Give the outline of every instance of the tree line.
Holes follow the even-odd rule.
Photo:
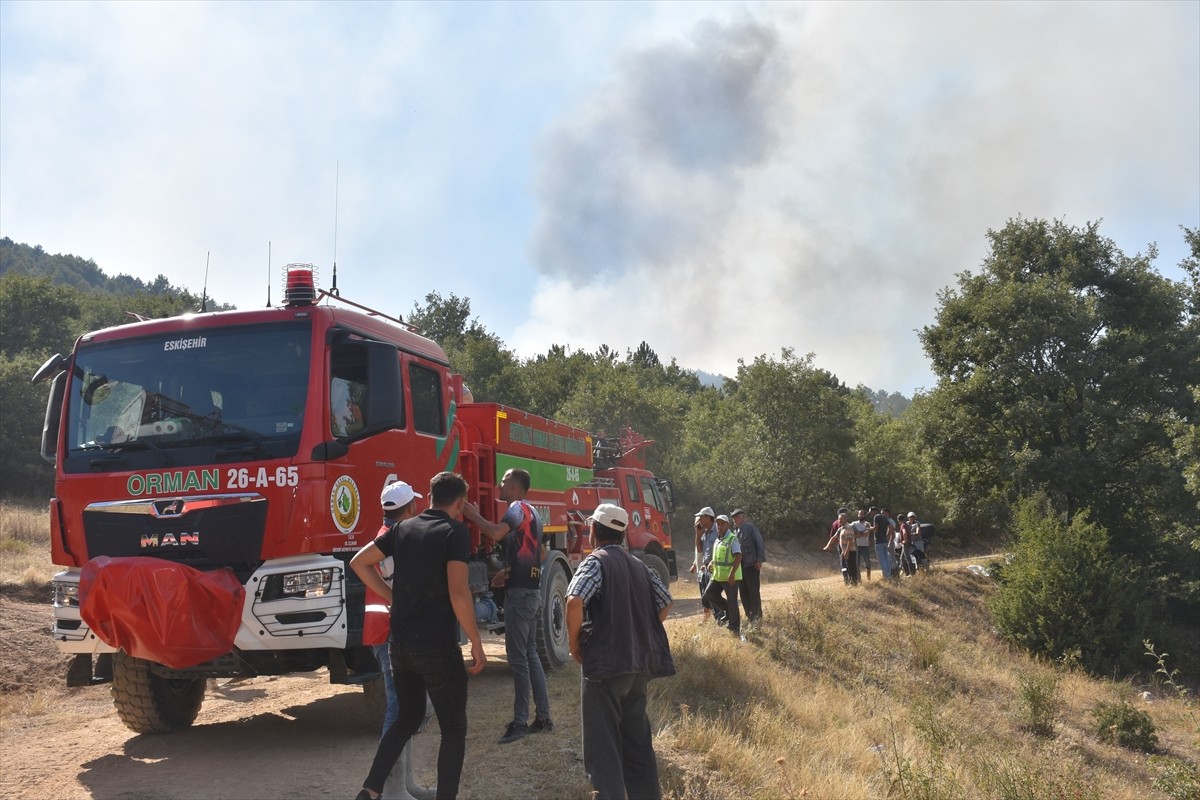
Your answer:
[[[665,363],[647,342],[622,354],[604,345],[592,353],[560,344],[524,360],[471,315],[471,299],[430,293],[406,318],[441,345],[478,400],[508,404],[600,434],[619,434],[627,425],[656,442],[646,457],[651,470],[673,481],[679,508],[673,520],[687,550],[693,510],[706,505],[745,507],[770,537],[796,537],[821,545],[838,505],[888,504],[898,513],[912,508],[950,534],[1008,533],[1014,557],[1000,571],[995,613],[1004,635],[1042,655],[1075,658],[1093,670],[1138,671],[1142,637],[1175,642],[1193,674],[1200,674],[1197,642],[1171,633],[1193,631],[1200,602],[1200,233],[1183,228],[1191,254],[1181,265],[1188,278],[1175,282],[1154,270],[1155,251],[1127,256],[1092,223],[1077,228],[1058,221],[1016,218],[987,234],[989,251],[980,267],[941,292],[934,322],[918,333],[938,379],[935,388],[912,399],[845,383],[792,348],[739,361],[736,374],[713,386],[671,359]],[[164,293],[112,294],[100,302],[94,292],[7,270],[0,278],[3,325],[0,341],[5,494],[49,495],[49,471],[37,456],[45,387],[29,390],[28,378],[43,359],[85,330],[121,322],[126,309],[154,317],[196,309],[199,299],[166,284]]]

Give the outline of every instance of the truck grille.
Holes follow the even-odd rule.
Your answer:
[[[239,575],[260,562],[267,510],[267,499],[255,493],[96,503],[89,505],[83,512],[84,530],[89,556],[102,555],[113,557],[149,556],[185,564],[202,570],[223,566],[232,567]]]

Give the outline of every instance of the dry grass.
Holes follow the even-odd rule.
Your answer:
[[[651,683],[652,709],[664,796],[678,800],[716,800],[720,798],[848,798],[1068,800],[1200,797],[1196,782],[1188,783],[1200,763],[1200,706],[1166,686],[1144,687],[1095,679],[1063,665],[1039,663],[1008,646],[995,634],[984,602],[993,584],[964,570],[942,567],[894,586],[877,581],[854,588],[843,587],[839,578],[807,582],[782,599],[767,598],[764,622],[741,643],[694,615],[667,622],[679,675]],[[530,797],[588,797],[579,751],[578,670],[572,666],[548,676],[559,734],[534,740],[530,746],[493,744],[512,714],[509,704],[488,701],[482,682],[494,684],[502,697],[512,698],[508,671],[497,662],[471,690],[471,729],[487,732],[472,740],[470,756],[514,770]],[[0,505],[0,583],[44,583],[52,577],[44,509]],[[1126,700],[1153,717],[1160,751],[1153,758],[1098,741],[1091,712],[1098,702]],[[779,547],[764,571],[764,586],[831,574],[828,553],[791,554]],[[41,712],[55,695],[40,691],[0,699],[0,721]],[[463,797],[495,797],[494,778],[484,774],[463,784]],[[672,587],[681,597],[692,597],[696,588],[680,582]]]
[[[1155,721],[1164,755],[1195,767],[1199,732],[1195,702],[1164,695],[1147,704],[1127,685],[1095,680],[1067,668],[1038,663],[1012,650],[993,633],[984,602],[991,583],[968,572],[940,570],[896,586],[877,583],[849,590],[837,582],[808,584],[787,600],[770,603],[764,624],[739,645],[728,633],[692,619],[674,622],[670,633],[679,676],[653,683],[653,718],[663,724],[657,739],[666,796],[686,800],[740,796],[756,798],[1124,798],[1171,797],[1153,786],[1161,771],[1140,754],[1098,742],[1089,713],[1099,700],[1131,695]]]
[[[13,584],[26,587],[33,587],[47,584],[59,569],[51,563],[49,545],[49,523],[46,509],[31,506],[0,502],[0,584]]]

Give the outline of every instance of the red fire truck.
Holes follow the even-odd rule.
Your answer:
[[[56,465],[56,491],[49,505],[53,563],[67,568],[54,577],[54,638],[60,651],[74,655],[66,681],[75,686],[109,682],[121,721],[137,732],[162,732],[191,725],[200,708],[207,678],[279,675],[327,668],[331,683],[362,684],[375,719],[383,702],[377,662],[362,642],[364,587],[347,565],[350,557],[377,534],[383,520],[378,495],[391,480],[404,479],[419,489],[442,469],[463,473],[484,516],[496,521],[504,512],[496,488],[506,468],[525,467],[534,481],[528,498],[542,517],[545,536],[540,653],[551,668],[568,661],[564,594],[571,572],[588,549],[583,522],[598,502],[618,502],[631,512],[629,547],[662,575],[676,575],[669,528],[670,486],[644,468],[645,441],[631,433],[614,440],[497,404],[469,402],[442,349],[402,322],[318,289],[312,265],[288,265],[284,307],[197,314],[130,324],[83,335],[69,358],[50,358],[32,380],[52,379],[41,454]],[[490,579],[500,567],[499,550],[472,529],[475,555],[468,569],[481,628],[503,631],[503,592],[490,589]]]

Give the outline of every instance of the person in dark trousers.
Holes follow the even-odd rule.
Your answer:
[[[761,569],[766,560],[765,542],[757,526],[747,521],[744,509],[737,509],[730,515],[741,546],[743,575],[741,590],[742,602],[748,624],[755,624],[762,617],[761,590]]]
[[[468,582],[467,562],[470,555],[470,534],[461,519],[468,489],[466,481],[457,473],[441,472],[432,479],[430,490],[431,508],[420,515],[397,523],[357,554],[350,565],[369,590],[383,596],[391,595],[392,667],[400,714],[380,741],[370,770],[355,800],[377,800],[388,776],[410,738],[418,731],[425,715],[426,693],[431,699],[442,731],[438,760],[437,799],[457,797],[465,751],[467,724],[467,676],[480,674],[486,662]],[[393,584],[390,590],[374,565],[388,557],[394,558]],[[465,666],[457,632],[460,625],[471,643],[472,664]]]
[[[838,510],[838,516],[831,525],[830,536],[823,550],[827,551],[837,543],[839,539],[839,533],[842,527],[847,524],[849,512],[847,508],[843,507]],[[835,551],[838,555],[839,567],[845,584],[850,585],[850,577],[845,560],[843,556],[841,547],[837,547]]]
[[[663,622],[672,606],[671,594],[655,573],[621,546],[629,520],[626,510],[612,504],[601,504],[589,518],[592,553],[583,560],[567,588],[566,619],[571,657],[582,666],[581,701],[584,767],[599,800],[659,800],[661,794],[651,728],[646,709],[646,688],[649,680],[676,674]]]
[[[504,586],[505,636],[506,652],[514,684],[514,711],[512,719],[498,743],[503,744],[515,742],[530,733],[553,731],[546,676],[537,651],[537,626],[541,618],[541,602],[540,579],[542,559],[542,522],[536,511],[525,499],[531,487],[531,476],[525,469],[515,468],[505,471],[499,486],[498,498],[510,503],[503,518],[495,524],[485,519],[474,504],[468,503],[464,515],[492,540],[503,541],[507,567],[492,580],[493,587]],[[531,690],[536,707],[536,715],[531,724],[529,718]]]
[[[717,538],[717,529],[715,523],[715,512],[711,507],[707,506],[698,511],[695,517],[695,559],[689,571],[697,575],[697,582],[706,619],[712,612],[711,605],[705,596],[711,577],[711,573],[708,568],[708,563],[711,559],[713,547]]]
[[[735,532],[730,529],[730,520],[726,515],[719,515],[717,519],[718,539],[714,545],[710,565],[711,579],[704,596],[710,603],[719,625],[726,625],[734,635],[741,638],[739,601],[738,596],[743,574],[741,566],[742,555],[739,541]]]

